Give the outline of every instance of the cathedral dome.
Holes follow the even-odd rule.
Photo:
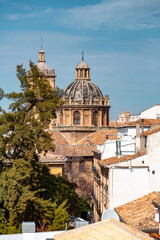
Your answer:
[[[64,95],[65,100],[66,104],[92,104],[98,104],[98,103],[102,98],[103,100],[103,95],[100,89],[94,83],[90,81],[90,69],[88,65],[84,62],[84,58],[82,54],[82,61],[77,65],[76,70],[76,76],[75,81],[70,84],[66,89]]]
[[[76,80],[70,84],[66,89],[64,94],[65,100],[69,100],[70,98],[72,99],[72,103],[79,104],[81,104],[83,100],[83,105],[84,104],[89,104],[91,100],[94,103],[98,102],[103,96],[101,91],[93,82],[85,80]]]
[[[88,127],[107,127],[109,124],[109,97],[107,94],[104,98],[101,91],[98,86],[93,83],[90,79],[90,69],[88,65],[84,61],[83,51],[82,54],[82,61],[77,65],[76,70],[76,76],[75,81],[69,84],[64,93],[64,105],[60,107],[57,112],[57,126],[66,126],[70,128],[74,131],[73,126],[80,127],[79,131],[88,131]]]

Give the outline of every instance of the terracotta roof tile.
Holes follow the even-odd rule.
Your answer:
[[[89,144],[87,143],[99,145],[105,144],[104,143],[106,140],[106,134],[108,137],[108,139],[116,139],[117,137],[117,130],[115,129],[111,129],[106,130],[100,130],[93,133],[92,133],[78,142],[78,144]]]
[[[50,162],[64,161],[65,160],[65,156],[61,155],[55,155],[55,153],[50,151],[45,155],[41,154],[40,157],[40,161],[44,163],[47,162],[45,163],[49,162],[52,163]]]
[[[160,131],[160,127],[158,128],[153,130],[149,129],[143,133],[144,136],[148,136],[158,132]]]
[[[119,124],[121,123],[119,123],[118,127],[132,126],[136,126],[136,122],[137,124],[139,121],[140,125],[147,126],[149,126],[157,124],[160,124],[160,119],[138,119],[140,120],[128,122],[124,124],[124,123]]]
[[[130,115],[130,112],[125,110],[125,112],[124,110],[121,114],[129,113]]]
[[[92,150],[96,149],[96,145],[82,145],[79,144],[75,145],[57,145],[55,150],[54,154],[58,155],[61,154],[68,157],[69,156],[93,156],[93,154]]]
[[[123,124],[116,121],[110,121],[109,123],[109,127],[111,127],[115,128],[122,125]]]
[[[153,201],[154,204],[159,208],[160,208],[160,195],[158,195]]]
[[[123,205],[119,207],[115,208],[116,212],[118,213],[120,217],[125,223],[134,227],[141,230],[153,230],[158,229],[158,224],[155,220],[155,209],[153,203],[153,201],[156,201],[158,197],[160,200],[160,192],[153,192],[140,198]]]
[[[105,166],[107,166],[113,164],[122,162],[137,158],[138,157],[145,155],[147,153],[139,153],[141,152],[134,154],[133,155],[129,155],[118,158],[117,156],[115,157],[108,158],[100,161],[99,164]]]
[[[55,144],[70,144],[68,140],[69,139],[66,139],[62,133],[56,130],[52,131],[48,131],[51,136],[52,139],[54,140]]]
[[[119,239],[120,240],[129,240],[127,239],[134,240],[149,240],[153,239],[148,236],[148,235],[129,226],[114,219],[107,219],[109,220],[102,221],[72,230],[67,231],[67,232],[56,235],[54,237],[55,240],[106,240],[110,239],[115,240]]]

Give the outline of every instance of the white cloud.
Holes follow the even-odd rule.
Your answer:
[[[46,8],[44,11],[45,13],[49,13],[53,12],[53,9],[51,8]]]
[[[160,26],[160,0],[104,0],[98,4],[94,5],[89,5],[81,7],[76,7],[66,10],[59,10],[59,14],[61,15],[60,24],[66,25],[72,27],[76,27],[80,29],[98,29],[102,27],[110,27],[130,29],[156,28]]]
[[[9,14],[5,15],[5,18],[9,20],[14,20],[15,21],[19,19],[19,14]]]

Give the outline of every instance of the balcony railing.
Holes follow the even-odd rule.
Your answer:
[[[92,171],[97,178],[100,178],[100,175],[98,170],[93,164],[92,167]]]

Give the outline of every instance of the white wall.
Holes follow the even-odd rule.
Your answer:
[[[131,126],[133,127],[129,126],[125,126],[127,127],[119,127],[118,130],[118,137],[121,137],[125,135],[131,136],[132,138],[136,137],[136,126]],[[149,127],[145,126],[143,127],[143,131],[145,131],[149,129]],[[142,133],[142,128],[141,126],[140,133]]]
[[[160,191],[160,131],[147,137],[147,151],[148,153],[132,160],[119,163],[110,166],[110,171],[109,180],[110,190],[109,194],[110,198],[110,207],[113,208],[134,200],[150,193],[154,191]]]
[[[30,240],[30,237],[33,237],[34,240],[46,240],[46,238],[52,238],[50,239],[54,238],[54,235],[65,232],[63,231],[53,231],[51,232],[41,232],[31,233],[27,234],[30,235],[30,234],[32,235],[27,237],[29,237],[28,240]],[[23,234],[8,234],[4,235],[0,235],[0,240],[24,240],[24,238]]]
[[[110,183],[109,181],[110,189],[109,199],[110,201],[110,208],[114,208],[134,200],[143,196],[149,193],[149,188],[148,184],[149,178],[148,179],[149,173],[147,168],[131,168],[133,169],[125,168],[122,169],[118,168],[112,168],[114,169],[110,169]]]
[[[160,117],[160,104],[156,104],[158,105],[155,105],[152,107],[141,112],[140,116],[141,118],[154,119],[158,119],[156,118]]]
[[[135,114],[131,115],[131,121],[136,121],[140,119],[140,114]]]
[[[116,150],[116,140],[107,140],[106,142],[105,140],[103,151],[101,154],[101,158],[102,160],[108,158],[115,156]]]
[[[154,189],[152,188],[154,187],[156,191],[160,191],[160,182],[159,178],[160,174],[160,131],[158,132],[148,136],[147,141],[148,160],[149,161],[150,169],[150,180],[149,185],[150,189]]]
[[[135,145],[136,141],[132,137],[128,136],[124,136],[119,139],[115,140],[106,140],[104,144],[105,145],[98,145],[97,148],[100,152],[101,150],[101,158],[102,160],[108,158],[115,156],[116,156],[116,141],[121,141],[121,154],[124,155],[130,155],[135,153],[136,151]]]

